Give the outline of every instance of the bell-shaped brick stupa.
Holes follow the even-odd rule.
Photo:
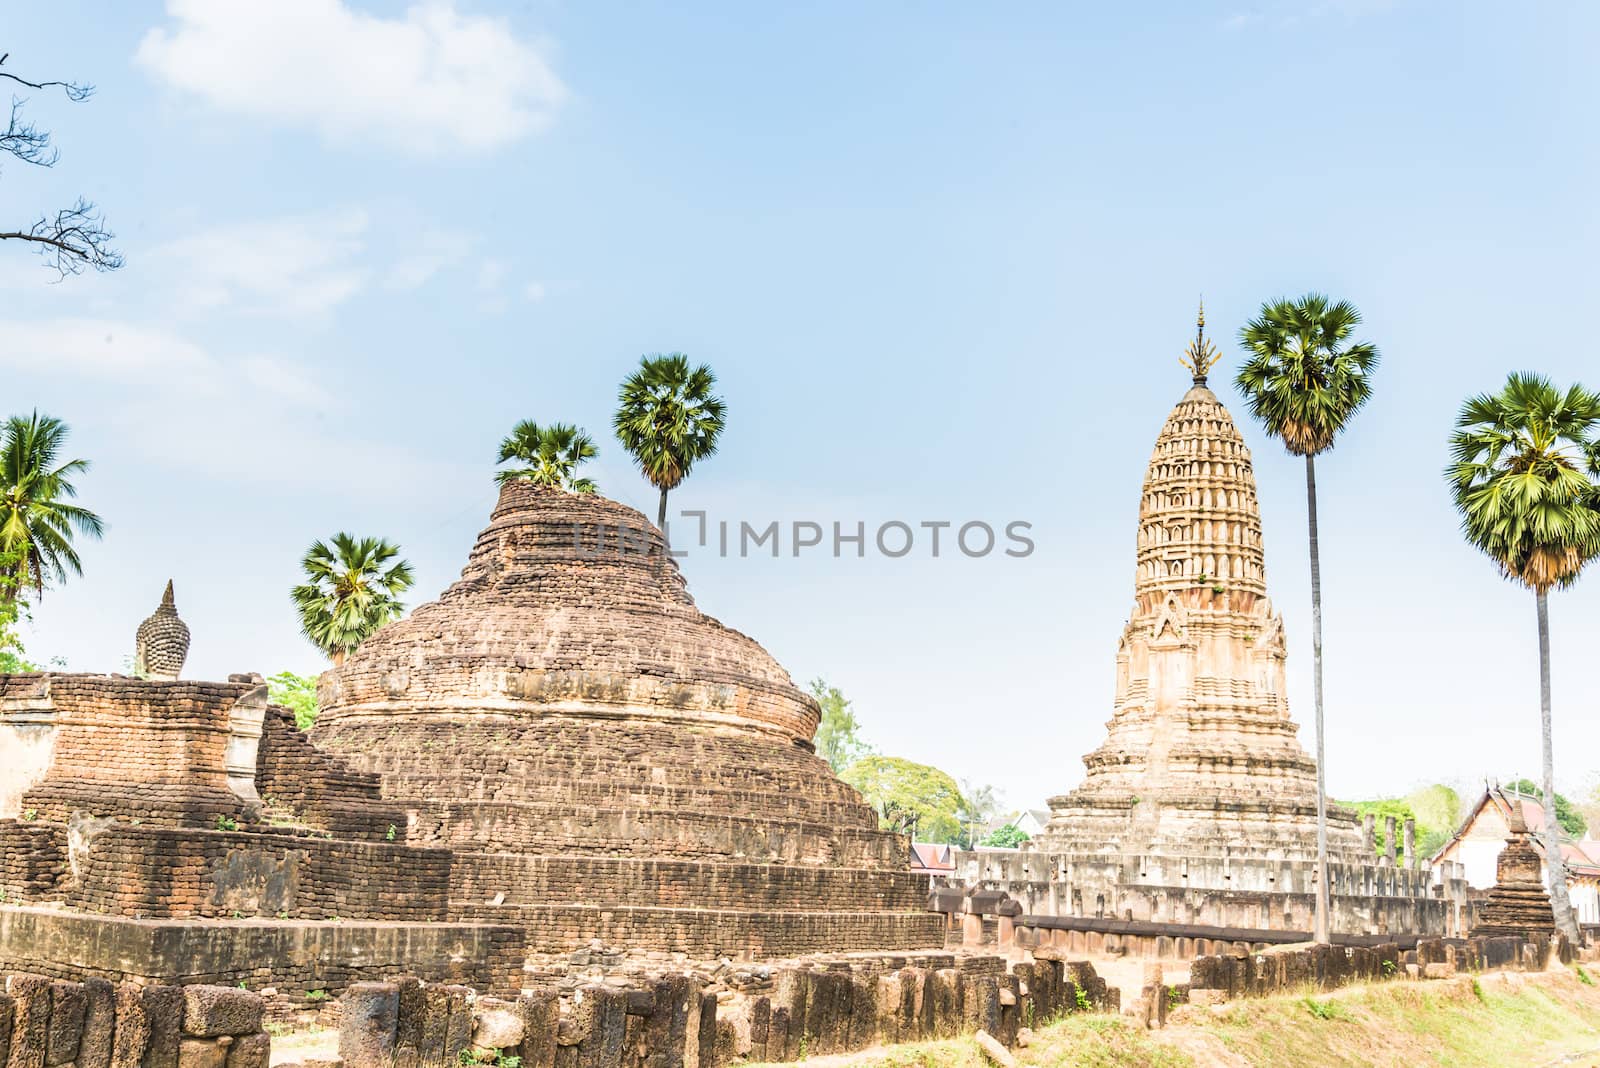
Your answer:
[[[879,830],[874,812],[812,750],[819,708],[757,643],[698,611],[660,534],[639,512],[603,498],[509,482],[459,581],[407,618],[383,628],[321,680],[315,742],[381,779],[383,794],[409,809],[409,840],[455,849],[451,897],[454,914],[521,926],[534,952],[565,952],[596,938],[624,947],[761,958],[816,951],[925,948],[942,944],[942,918],[926,911],[927,883],[908,871],[907,839]]]

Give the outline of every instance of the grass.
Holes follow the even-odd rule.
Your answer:
[[[1569,1054],[1600,1051],[1600,990],[1573,971],[1536,975],[1484,975],[1429,982],[1394,981],[1324,993],[1307,991],[1272,998],[1235,1001],[1215,1008],[1185,1006],[1171,1015],[1168,1029],[1151,1033],[1120,1017],[1074,1014],[1039,1028],[1033,1045],[1015,1051],[1020,1065],[1101,1068],[1186,1068],[1304,1065],[1355,1068],[1401,1064],[1465,1068],[1499,1065],[1547,1064]],[[988,1068],[970,1037],[899,1046],[807,1061],[814,1068]]]

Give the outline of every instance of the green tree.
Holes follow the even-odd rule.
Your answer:
[[[294,715],[296,725],[300,731],[308,731],[314,724],[318,710],[316,694],[317,678],[313,676],[302,676],[288,670],[284,670],[268,678],[269,698],[274,703],[288,708]]]
[[[814,740],[817,754],[826,761],[836,774],[841,774],[859,758],[872,752],[871,747],[862,741],[859,735],[860,725],[851,703],[837,687],[830,686],[820,677],[811,681],[809,688],[821,708],[821,716]]]
[[[516,424],[512,432],[501,444],[498,463],[516,461],[520,466],[499,471],[495,479],[501,484],[515,480],[526,480],[536,485],[583,494],[596,493],[597,486],[591,479],[577,476],[578,467],[599,454],[591,438],[580,428],[568,424],[556,423],[541,427],[536,422],[525,420]]]
[[[308,581],[291,589],[291,595],[298,612],[304,635],[338,665],[355,648],[382,625],[400,617],[404,608],[399,596],[412,586],[414,578],[410,563],[398,557],[398,547],[380,538],[360,538],[340,531],[327,543],[315,541],[301,562]]]
[[[1372,814],[1375,818],[1374,850],[1379,854],[1386,852],[1387,843],[1384,834],[1384,817],[1394,816],[1399,826],[1408,818],[1415,821],[1415,851],[1420,858],[1429,856],[1440,848],[1455,830],[1460,818],[1460,800],[1455,790],[1443,784],[1433,784],[1415,790],[1402,798],[1384,798],[1340,803],[1352,808],[1362,816]]]
[[[646,479],[659,490],[658,527],[665,531],[668,492],[677,487],[690,473],[695,463],[713,454],[725,425],[725,405],[713,392],[716,377],[705,363],[691,369],[687,357],[681,353],[644,355],[639,368],[622,383],[613,427],[620,442],[638,464]]]
[[[1447,785],[1437,783],[1419,788],[1406,796],[1405,800],[1415,814],[1417,821],[1417,851],[1420,856],[1428,857],[1441,848],[1458,827],[1463,816],[1461,799],[1456,790]]]
[[[1588,826],[1586,818],[1567,797],[1558,792],[1555,795],[1555,811],[1556,821],[1561,830],[1574,839],[1582,840]],[[1530,780],[1523,778],[1508,784],[1505,788],[1522,795],[1536,799],[1542,804],[1546,795],[1543,789]]]
[[[842,774],[843,780],[856,788],[878,813],[882,829],[910,835],[924,842],[953,843],[960,840],[962,829],[959,815],[963,800],[955,780],[941,770],[900,758],[874,755],[861,757]]]
[[[72,540],[77,535],[99,538],[103,532],[102,520],[95,513],[70,502],[78,495],[73,479],[87,471],[90,463],[82,459],[62,460],[62,451],[70,429],[61,420],[34,412],[28,417],[12,416],[0,437],[0,553],[4,553],[5,581],[0,587],[0,600],[12,601],[29,587],[41,595],[48,579],[64,583],[69,573],[82,575],[82,565]]]
[[[17,591],[14,565],[20,553],[0,551],[0,673],[37,672],[40,667],[26,659],[26,652],[16,628],[26,613],[25,593]]]
[[[1029,835],[1014,824],[1007,824],[986,835],[979,844],[985,846],[1004,848],[1015,848],[1029,840]]]
[[[1480,394],[1464,402],[1451,441],[1451,461],[1446,473],[1467,541],[1490,557],[1505,577],[1535,592],[1539,655],[1543,795],[1554,796],[1548,592],[1575,584],[1584,566],[1600,552],[1600,410],[1600,397],[1576,384],[1561,392],[1545,377],[1517,371],[1498,394]],[[1546,865],[1557,926],[1576,944],[1579,934],[1567,890],[1555,805],[1545,806]]]
[[[1317,779],[1318,876],[1314,938],[1320,944],[1329,942],[1329,866],[1327,854],[1322,629],[1322,594],[1318,532],[1315,457],[1331,449],[1336,439],[1372,395],[1371,377],[1379,362],[1378,349],[1368,342],[1351,343],[1350,337],[1362,317],[1352,304],[1313,293],[1296,300],[1280,299],[1264,304],[1258,317],[1241,328],[1240,339],[1250,356],[1237,373],[1236,385],[1267,434],[1281,441],[1290,454],[1305,457],[1312,606],[1313,677]]]

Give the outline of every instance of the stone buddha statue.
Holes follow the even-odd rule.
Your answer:
[[[134,671],[140,678],[169,681],[178,679],[186,657],[190,640],[189,628],[178,616],[175,606],[173,584],[169,579],[160,605],[153,614],[142,622],[137,629]]]

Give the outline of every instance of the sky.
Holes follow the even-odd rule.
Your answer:
[[[1538,681],[1534,601],[1462,542],[1440,472],[1459,403],[1522,368],[1600,388],[1600,351],[1584,316],[1596,297],[1600,6],[1358,0],[1204,4],[672,4],[175,0],[111,5],[61,0],[8,10],[1,48],[9,73],[94,83],[89,102],[28,91],[25,115],[53,132],[61,160],[48,172],[7,161],[0,175],[0,230],[86,195],[102,207],[127,262],[119,272],[60,280],[23,249],[0,241],[0,361],[6,414],[40,409],[71,424],[70,453],[92,460],[79,497],[107,520],[104,540],[81,544],[84,575],[43,595],[25,636],[31,653],[81,671],[127,671],[135,632],[170,578],[193,636],[187,676],[326,667],[300,633],[288,595],[307,545],[342,530],[394,539],[416,567],[415,605],[453,582],[493,503],[497,442],[518,419],[579,423],[601,446],[591,470],[603,493],[654,515],[655,496],[608,432],[618,384],[643,353],[679,350],[713,366],[730,413],[720,449],[673,495],[672,508],[704,510],[712,523],[906,523],[918,537],[909,555],[739,554],[692,547],[681,565],[702,609],[762,642],[800,683],[821,676],[851,697],[869,742],[1034,807],[1076,785],[1111,713],[1114,647],[1131,603],[1139,485],[1161,423],[1190,383],[1178,362],[1201,295],[1225,360],[1211,376],[1256,456],[1270,590],[1286,621],[1293,713],[1312,718],[1304,469],[1250,423],[1231,385],[1238,327],[1268,298],[1320,289],[1356,303],[1383,358],[1374,399],[1320,466],[1329,792],[1343,799],[1395,794],[1422,783],[1538,774]],[[1558,781],[1580,790],[1600,772],[1600,573],[1550,599]],[[922,522],[1029,523],[1030,555],[930,553]]]

